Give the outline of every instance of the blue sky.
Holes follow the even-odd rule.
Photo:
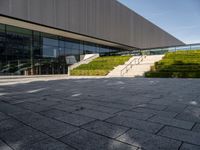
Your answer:
[[[200,0],[117,0],[119,1],[139,14],[155,24],[176,37],[182,41],[188,44],[193,43],[200,43]]]

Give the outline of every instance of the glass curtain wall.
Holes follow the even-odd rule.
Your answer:
[[[0,75],[34,75],[57,74],[67,74],[67,69],[69,64],[67,64],[67,57],[73,57],[75,63],[81,60],[83,55],[88,54],[98,53],[102,56],[115,54],[122,50],[92,43],[70,39],[58,36],[40,32],[30,30],[12,26],[8,25],[0,24]]]
[[[184,51],[195,50],[200,50],[200,44],[196,43],[198,44],[190,44],[182,46],[178,46],[170,47],[155,49],[150,49],[142,50],[142,54],[143,53],[147,55],[155,55],[164,54],[168,52]]]

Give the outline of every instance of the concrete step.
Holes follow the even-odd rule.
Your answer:
[[[156,55],[152,56],[147,56],[140,64],[136,65],[135,65],[123,76],[126,77],[143,77],[145,73],[146,72],[150,71],[151,66],[153,66],[155,62],[156,62],[160,61],[163,57],[165,55]]]
[[[139,56],[135,56],[133,57],[132,57],[126,62],[122,65],[120,65],[114,68],[107,76],[108,77],[121,77],[121,70],[129,64],[131,63],[129,62],[132,62],[135,58],[139,58]]]
[[[135,66],[135,62],[132,62],[136,57],[137,59],[141,57],[142,56],[135,56],[129,59],[129,61],[128,61],[123,65],[118,66],[110,72],[107,76],[108,77],[121,77],[121,70],[125,68],[131,61],[133,65],[132,67],[127,73],[122,76],[125,77],[136,77],[140,76],[140,77],[144,76],[144,73],[150,70],[151,66],[153,66],[155,62],[160,61],[164,55],[155,55],[151,56],[147,56],[140,64],[136,65]]]

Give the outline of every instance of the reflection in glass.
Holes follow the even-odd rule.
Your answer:
[[[49,46],[45,45],[43,45],[43,57],[48,58],[56,58],[58,55],[58,48],[57,50],[58,47]]]
[[[68,68],[67,58],[73,58],[73,63],[80,61],[84,56],[86,54],[100,53],[100,55],[111,55],[120,51],[112,48],[92,43],[88,42],[80,41],[45,33],[30,30],[12,26],[8,25],[0,24],[0,75],[32,75],[55,74],[67,74]]]

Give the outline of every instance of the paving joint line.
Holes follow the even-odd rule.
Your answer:
[[[122,143],[128,145],[136,147],[134,148],[140,148],[138,146],[131,144],[121,141],[116,138],[112,138],[110,137],[96,132],[88,130],[88,129],[81,128],[81,130],[84,130],[91,133],[102,136],[109,139]],[[127,133],[128,130],[130,130],[132,129],[129,129],[124,133],[122,135],[126,133]]]
[[[182,140],[181,143],[178,149],[179,150],[181,150],[181,148],[184,142]]]
[[[13,150],[16,150],[4,140],[1,138],[0,139],[5,145],[6,145]]]
[[[199,123],[195,122],[194,123],[191,129],[189,130],[192,131],[193,131],[194,127]]]
[[[41,141],[48,139],[48,137],[52,138],[57,141],[59,141],[64,144],[71,147],[71,146],[59,140],[58,139],[60,138],[56,138],[40,130],[39,130],[36,128],[30,125],[25,123],[22,121],[18,119],[13,117],[12,115],[11,117],[25,125],[25,128],[27,126],[34,130],[36,130],[36,131],[41,133],[47,135],[47,138],[42,139],[36,142],[31,143],[31,145],[39,143]],[[17,129],[23,128],[24,127],[21,127]],[[64,135],[66,136],[69,134]],[[78,150],[77,148],[76,150]]]

